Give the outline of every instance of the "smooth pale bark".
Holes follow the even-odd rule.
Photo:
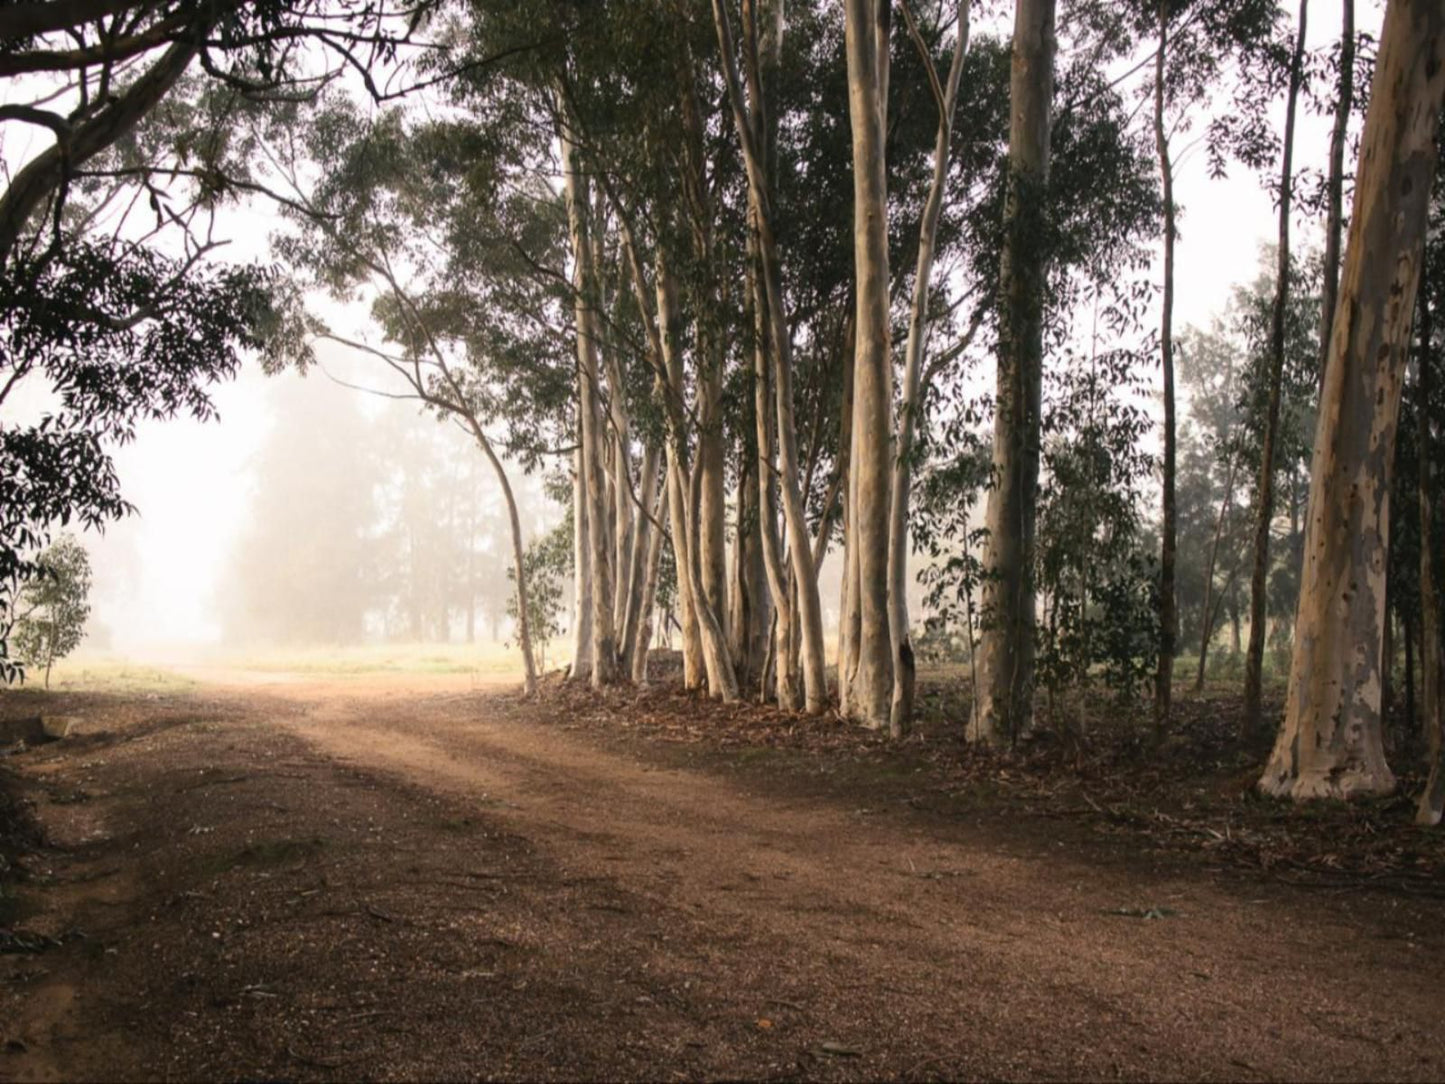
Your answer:
[[[684,387],[681,348],[677,338],[679,321],[676,283],[662,247],[658,248],[656,271],[657,324],[660,340],[662,364],[661,374],[666,377],[664,392],[669,420],[669,503],[685,513],[680,518],[674,513],[674,533],[681,518],[682,536],[673,538],[679,584],[687,579],[711,695],[728,703],[737,699],[738,689],[719,614],[710,604],[702,582],[698,552],[702,532],[697,528],[700,500],[697,492],[689,492],[689,474],[687,470],[683,429],[685,419],[682,410]]]
[[[777,525],[778,517],[773,461],[775,424],[766,314],[767,296],[757,281],[761,271],[753,270],[752,281],[756,287],[752,303],[754,318],[754,413],[757,451],[756,468],[760,509],[759,530],[765,577],[770,597],[773,619],[768,642],[777,699],[780,708],[789,711],[799,710],[803,703],[793,670],[785,665],[779,667],[775,647],[780,638],[784,643],[790,639],[794,613]],[[756,256],[756,231],[750,231],[749,254]]]
[[[684,666],[684,688],[691,690],[703,689],[706,683],[706,670],[701,629],[698,618],[692,578],[687,572],[692,566],[687,540],[688,534],[686,519],[686,487],[675,451],[669,441],[666,466],[666,499],[676,578],[675,592]]]
[[[953,120],[968,44],[971,0],[958,3],[955,51],[945,83],[941,87],[931,55],[918,32],[906,0],[900,0],[908,28],[928,75],[939,113],[930,186],[921,221],[907,341],[904,354],[904,380],[890,494],[888,545],[888,602],[893,671],[890,729],[898,734],[907,729],[913,716],[916,681],[916,665],[910,637],[910,619],[907,595],[907,560],[910,548],[907,521],[918,414],[922,406],[922,361],[926,352],[928,332],[927,312],[937,233],[946,187]]]
[[[623,636],[627,599],[630,550],[634,516],[631,471],[630,417],[627,410],[617,352],[608,348],[599,330],[599,313],[607,311],[609,306],[604,279],[598,271],[606,262],[607,196],[603,185],[598,185],[593,191],[588,233],[593,273],[593,314],[594,348],[599,359],[599,371],[605,375],[609,390],[615,392],[606,396],[606,426],[601,429],[604,451],[600,460],[607,482],[605,500],[608,513],[607,531],[613,629],[618,651],[620,674],[624,679],[628,672],[621,660],[625,647]]]
[[[646,572],[642,594],[641,613],[631,663],[631,677],[635,684],[647,685],[647,664],[649,651],[653,636],[653,621],[656,602],[656,590],[660,574],[663,534],[661,530],[653,529],[650,535],[647,554]],[[659,501],[656,514],[659,521],[665,521],[667,506],[666,487],[659,484]]]
[[[613,626],[624,656],[626,652],[625,628],[631,591],[631,576],[637,516],[633,506],[635,498],[631,474],[632,460],[630,449],[630,418],[621,394],[622,378],[615,352],[609,351],[604,355],[609,387],[613,390],[608,397],[608,414],[612,429],[609,453],[612,480],[611,555],[614,588],[613,607]],[[624,678],[630,671],[624,661],[620,667]],[[594,256],[594,267],[600,266]]]
[[[855,448],[853,412],[854,365],[851,355],[843,373],[842,402],[840,412],[840,469],[843,486],[843,570],[841,580],[836,674],[840,717],[852,718],[853,690],[858,664],[859,614],[856,585],[858,549],[853,537],[853,509],[857,506],[854,485],[855,474],[851,466]],[[855,333],[853,349],[857,350]]]
[[[1427,826],[1439,826],[1445,813],[1445,707],[1442,703],[1442,684],[1445,680],[1445,655],[1441,641],[1439,590],[1437,578],[1438,541],[1434,527],[1434,510],[1437,488],[1434,468],[1437,463],[1429,408],[1433,379],[1431,352],[1433,336],[1432,315],[1422,283],[1419,313],[1418,390],[1419,394],[1418,425],[1419,440],[1418,491],[1420,526],[1421,667],[1423,682],[1423,725],[1428,744],[1430,772],[1417,806],[1416,823]],[[1411,654],[1407,620],[1407,665]],[[1411,722],[1415,720],[1412,695]]]
[[[799,584],[798,620],[800,624],[806,711],[820,714],[827,705],[826,663],[823,648],[822,614],[800,482],[791,370],[791,342],[784,306],[780,263],[772,221],[771,190],[760,145],[764,142],[768,123],[755,124],[762,110],[763,96],[754,51],[748,54],[748,65],[752,118],[744,98],[734,56],[731,31],[720,0],[712,0],[728,97],[743,153],[748,182],[749,203],[756,239],[764,305],[757,306],[766,318],[776,415],[777,465],[791,568]],[[768,579],[780,617],[788,607],[786,585],[775,583],[771,572]],[[774,4],[772,20],[765,15],[762,22],[775,27],[781,24],[781,9]],[[768,463],[760,473],[770,473]]]
[[[1155,62],[1154,103],[1154,137],[1161,178],[1164,221],[1160,346],[1163,403],[1162,466],[1161,492],[1162,500],[1160,575],[1158,598],[1159,635],[1155,687],[1154,718],[1156,737],[1167,728],[1171,709],[1173,665],[1178,628],[1176,581],[1177,528],[1176,482],[1176,412],[1173,353],[1173,323],[1176,228],[1176,209],[1173,196],[1173,172],[1165,115],[1169,14],[1167,0],[1160,0],[1158,12],[1159,38]]]
[[[656,448],[648,447],[644,454],[640,478],[638,499],[642,506],[636,516],[628,560],[626,600],[620,625],[622,649],[621,669],[624,676],[632,677],[636,671],[635,660],[640,647],[644,618],[650,617],[645,600],[647,580],[651,572],[649,565],[654,527],[649,517],[656,502],[660,482],[659,455]]]
[[[594,304],[595,276],[589,234],[589,203],[587,179],[581,172],[579,151],[565,120],[559,127],[564,179],[564,188],[573,257],[573,285],[581,428],[583,493],[588,514],[587,534],[593,598],[591,683],[598,687],[614,682],[617,675],[617,649],[613,622],[610,519],[602,470],[603,445],[599,404],[599,379]]]
[[[1322,383],[1337,302],[1343,215],[1344,160],[1348,135],[1348,124],[1354,101],[1354,79],[1355,41],[1354,0],[1342,0],[1342,22],[1339,53],[1340,73],[1331,139],[1326,187],[1327,204],[1323,266],[1321,326],[1319,335],[1321,352],[1320,379]]]
[[[1303,567],[1285,719],[1259,786],[1267,794],[1303,799],[1389,792],[1396,785],[1383,753],[1381,709],[1382,638],[1388,545],[1390,472],[1412,313],[1423,252],[1428,199],[1435,170],[1437,123],[1445,81],[1445,8],[1436,0],[1391,0],[1387,8],[1365,127],[1349,235],[1313,453]]]
[[[850,715],[863,724],[877,729],[889,725],[893,679],[888,597],[888,565],[891,441],[891,346],[886,175],[884,73],[880,71],[879,8],[890,0],[845,0],[845,24],[854,180],[854,240],[857,343],[854,370],[854,428],[857,452],[850,465],[855,475],[856,515],[851,538],[858,550],[859,659],[856,695],[850,701]]]
[[[681,112],[684,132],[681,176],[696,268],[700,271],[695,332],[698,414],[697,456],[699,565],[702,589],[714,614],[725,622],[728,598],[726,530],[725,453],[722,408],[724,348],[721,326],[726,305],[714,254],[714,206],[707,174],[706,134],[691,70],[682,71]]]
[[[1244,703],[1241,719],[1241,737],[1254,740],[1261,732],[1262,667],[1266,637],[1267,586],[1271,527],[1274,516],[1274,482],[1285,354],[1285,324],[1290,282],[1290,220],[1293,180],[1293,146],[1298,92],[1300,86],[1307,17],[1307,0],[1300,0],[1297,36],[1291,63],[1282,156],[1278,227],[1277,280],[1271,318],[1269,389],[1256,492],[1255,525],[1250,605],[1250,632],[1246,660]]]
[[[497,477],[507,507],[516,578],[517,632],[519,648],[524,661],[524,694],[530,697],[537,692],[537,669],[532,645],[528,588],[524,571],[524,556],[525,549],[517,503],[504,466],[474,414],[467,413],[466,419],[474,436]]]
[[[587,508],[587,500],[584,488],[579,418],[579,449],[574,454],[573,489],[574,541],[573,568],[574,575],[573,650],[570,678],[574,680],[590,680],[592,664],[592,591]]]
[[[993,460],[994,484],[989,493],[985,520],[989,533],[983,601],[986,618],[979,650],[977,708],[967,726],[969,740],[996,745],[1012,741],[1032,723],[1036,624],[1033,564],[1039,463],[1045,254],[1041,251],[1050,155],[1050,128],[1056,46],[1054,0],[1018,0],[1013,39],[1010,93],[1009,181],[1001,271],[1001,304]]]

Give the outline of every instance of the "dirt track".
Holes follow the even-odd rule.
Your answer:
[[[1440,1028],[1441,906],[1216,882],[1205,873],[1096,861],[1076,836],[869,805],[869,795],[829,799],[714,762],[686,767],[635,742],[600,741],[509,697],[446,686],[299,684],[270,689],[214,687],[195,697],[81,703],[88,719],[77,740],[25,754],[24,773],[57,851],[46,856],[29,926],[65,942],[39,957],[0,957],[0,1040],[17,1038],[25,1049],[0,1054],[0,1077],[582,1077],[1435,1078],[1445,1073],[1445,1035]]]

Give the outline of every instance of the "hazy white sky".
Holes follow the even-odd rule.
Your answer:
[[[303,379],[293,373],[268,379],[252,366],[237,380],[214,391],[221,421],[203,425],[187,419],[141,426],[136,440],[115,456],[125,495],[139,508],[139,516],[111,530],[103,539],[89,539],[100,566],[95,617],[110,628],[116,651],[151,654],[214,642],[220,633],[212,612],[213,597],[236,534],[248,513],[250,495],[257,482],[250,464],[268,431],[269,384]],[[1223,181],[1208,178],[1202,151],[1181,162],[1175,195],[1183,210],[1177,258],[1177,323],[1205,325],[1226,303],[1232,285],[1254,276],[1260,243],[1273,241],[1276,231],[1274,207],[1259,178],[1237,168]],[[1329,137],[1329,120],[1301,110],[1295,156],[1300,167],[1323,165]],[[265,257],[266,216],[235,214],[231,230],[233,258]],[[1325,46],[1339,34],[1339,0],[1315,0],[1310,15],[1310,46]],[[1368,1],[1360,3],[1356,19],[1361,30],[1378,31],[1382,7]],[[1304,243],[1318,242],[1318,224],[1300,222],[1296,233]],[[347,361],[333,353],[327,365],[333,371],[348,371]],[[353,396],[360,394],[328,383],[328,395]],[[9,161],[19,148],[13,145],[5,150]],[[326,381],[314,372],[307,380]]]

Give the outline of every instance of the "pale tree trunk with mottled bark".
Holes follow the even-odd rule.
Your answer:
[[[1314,447],[1302,576],[1285,718],[1259,786],[1266,794],[1304,799],[1390,792],[1396,784],[1383,752],[1381,708],[1382,637],[1388,544],[1390,469],[1435,160],[1438,116],[1445,87],[1445,8],[1436,0],[1389,0],[1364,132],[1354,203]]]
[[[916,665],[910,637],[910,619],[907,595],[907,561],[909,552],[908,509],[911,491],[914,444],[923,391],[921,376],[928,335],[927,312],[937,233],[947,181],[953,119],[968,43],[971,0],[958,3],[955,51],[945,83],[940,84],[935,65],[913,19],[908,0],[900,0],[908,29],[929,77],[939,115],[933,158],[933,173],[919,229],[919,241],[904,362],[904,379],[891,486],[888,546],[888,597],[893,676],[890,729],[899,734],[909,727],[913,714],[916,680]]]
[[[574,573],[573,650],[570,678],[574,680],[590,680],[592,665],[592,604],[591,561],[588,539],[587,499],[583,483],[584,473],[580,443],[580,415],[579,411],[579,448],[574,454],[573,485],[573,569]]]
[[[1297,36],[1291,64],[1286,110],[1279,206],[1277,279],[1271,319],[1269,393],[1256,492],[1255,524],[1250,609],[1250,632],[1246,660],[1244,704],[1241,720],[1242,737],[1249,741],[1258,737],[1262,728],[1262,670],[1267,628],[1266,616],[1270,534],[1274,513],[1275,450],[1278,439],[1285,351],[1285,325],[1290,283],[1290,220],[1293,180],[1293,141],[1298,93],[1300,89],[1307,16],[1307,0],[1301,0],[1298,17]]]
[[[859,627],[857,689],[849,704],[856,721],[877,729],[888,725],[893,682],[888,596],[888,564],[891,440],[891,353],[885,141],[886,121],[885,74],[878,59],[887,49],[878,39],[886,33],[888,0],[845,0],[845,21],[854,180],[854,237],[857,342],[854,369],[854,422],[856,456],[850,464],[855,477],[856,515],[850,540],[857,548]]]
[[[591,566],[592,608],[592,653],[591,682],[595,687],[611,683],[616,679],[616,645],[613,621],[613,590],[609,554],[612,543],[602,466],[603,444],[599,403],[599,382],[594,305],[595,278],[589,234],[589,201],[587,180],[581,172],[579,152],[565,118],[559,127],[564,176],[564,185],[574,264],[573,281],[582,447],[582,477],[587,516],[588,553]]]
[[[1010,87],[1011,112],[1008,195],[1006,202],[993,463],[994,484],[989,493],[985,520],[989,535],[983,601],[986,617],[979,651],[977,708],[968,724],[969,740],[994,745],[1009,743],[1032,722],[1036,620],[1033,563],[1039,463],[1045,254],[1042,249],[1050,151],[1050,131],[1056,45],[1054,0],[1017,0]]]
[[[1321,326],[1319,337],[1321,354],[1319,379],[1322,384],[1337,302],[1343,215],[1344,160],[1348,137],[1348,126],[1354,99],[1355,24],[1354,15],[1354,0],[1342,0],[1342,23],[1339,50],[1340,68],[1331,139],[1326,186],[1327,204],[1323,266]]]

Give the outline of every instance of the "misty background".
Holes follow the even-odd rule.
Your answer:
[[[384,368],[334,344],[323,344],[317,369],[267,376],[253,363],[234,381],[211,389],[220,420],[202,424],[189,419],[139,424],[135,440],[114,454],[123,493],[138,511],[100,534],[82,536],[94,566],[93,608],[83,651],[162,663],[233,649],[406,642],[505,642],[512,628],[505,613],[510,557],[503,540],[505,513],[495,478],[470,437],[401,399]],[[1225,178],[1210,177],[1201,140],[1181,142],[1175,192],[1180,207],[1175,310],[1176,328],[1206,327],[1223,312],[1236,285],[1255,278],[1262,248],[1273,243],[1278,225],[1270,181],[1236,164]],[[547,495],[544,472],[566,470],[569,460],[559,457],[537,473],[508,462],[528,544],[563,521],[565,507]],[[226,211],[218,225],[232,238],[226,259],[265,259],[278,219],[261,204]],[[1330,118],[1302,107],[1295,141],[1298,170],[1323,174]],[[1338,4],[1312,4],[1307,46],[1326,46],[1338,33]],[[318,300],[329,325],[342,335],[364,336],[368,315]],[[819,579],[826,622],[835,626],[838,600],[838,557],[831,553]],[[1321,222],[1301,217],[1295,225],[1299,250],[1320,247]],[[971,379],[980,390],[993,385],[991,358],[974,358]],[[548,650],[547,666],[565,664],[569,645],[564,631]],[[1366,2],[1357,13],[1362,28],[1380,25],[1382,6]],[[565,586],[561,625],[570,623],[571,581]],[[20,399],[17,410],[38,410],[40,401]],[[17,144],[4,157],[24,160],[26,150]]]

